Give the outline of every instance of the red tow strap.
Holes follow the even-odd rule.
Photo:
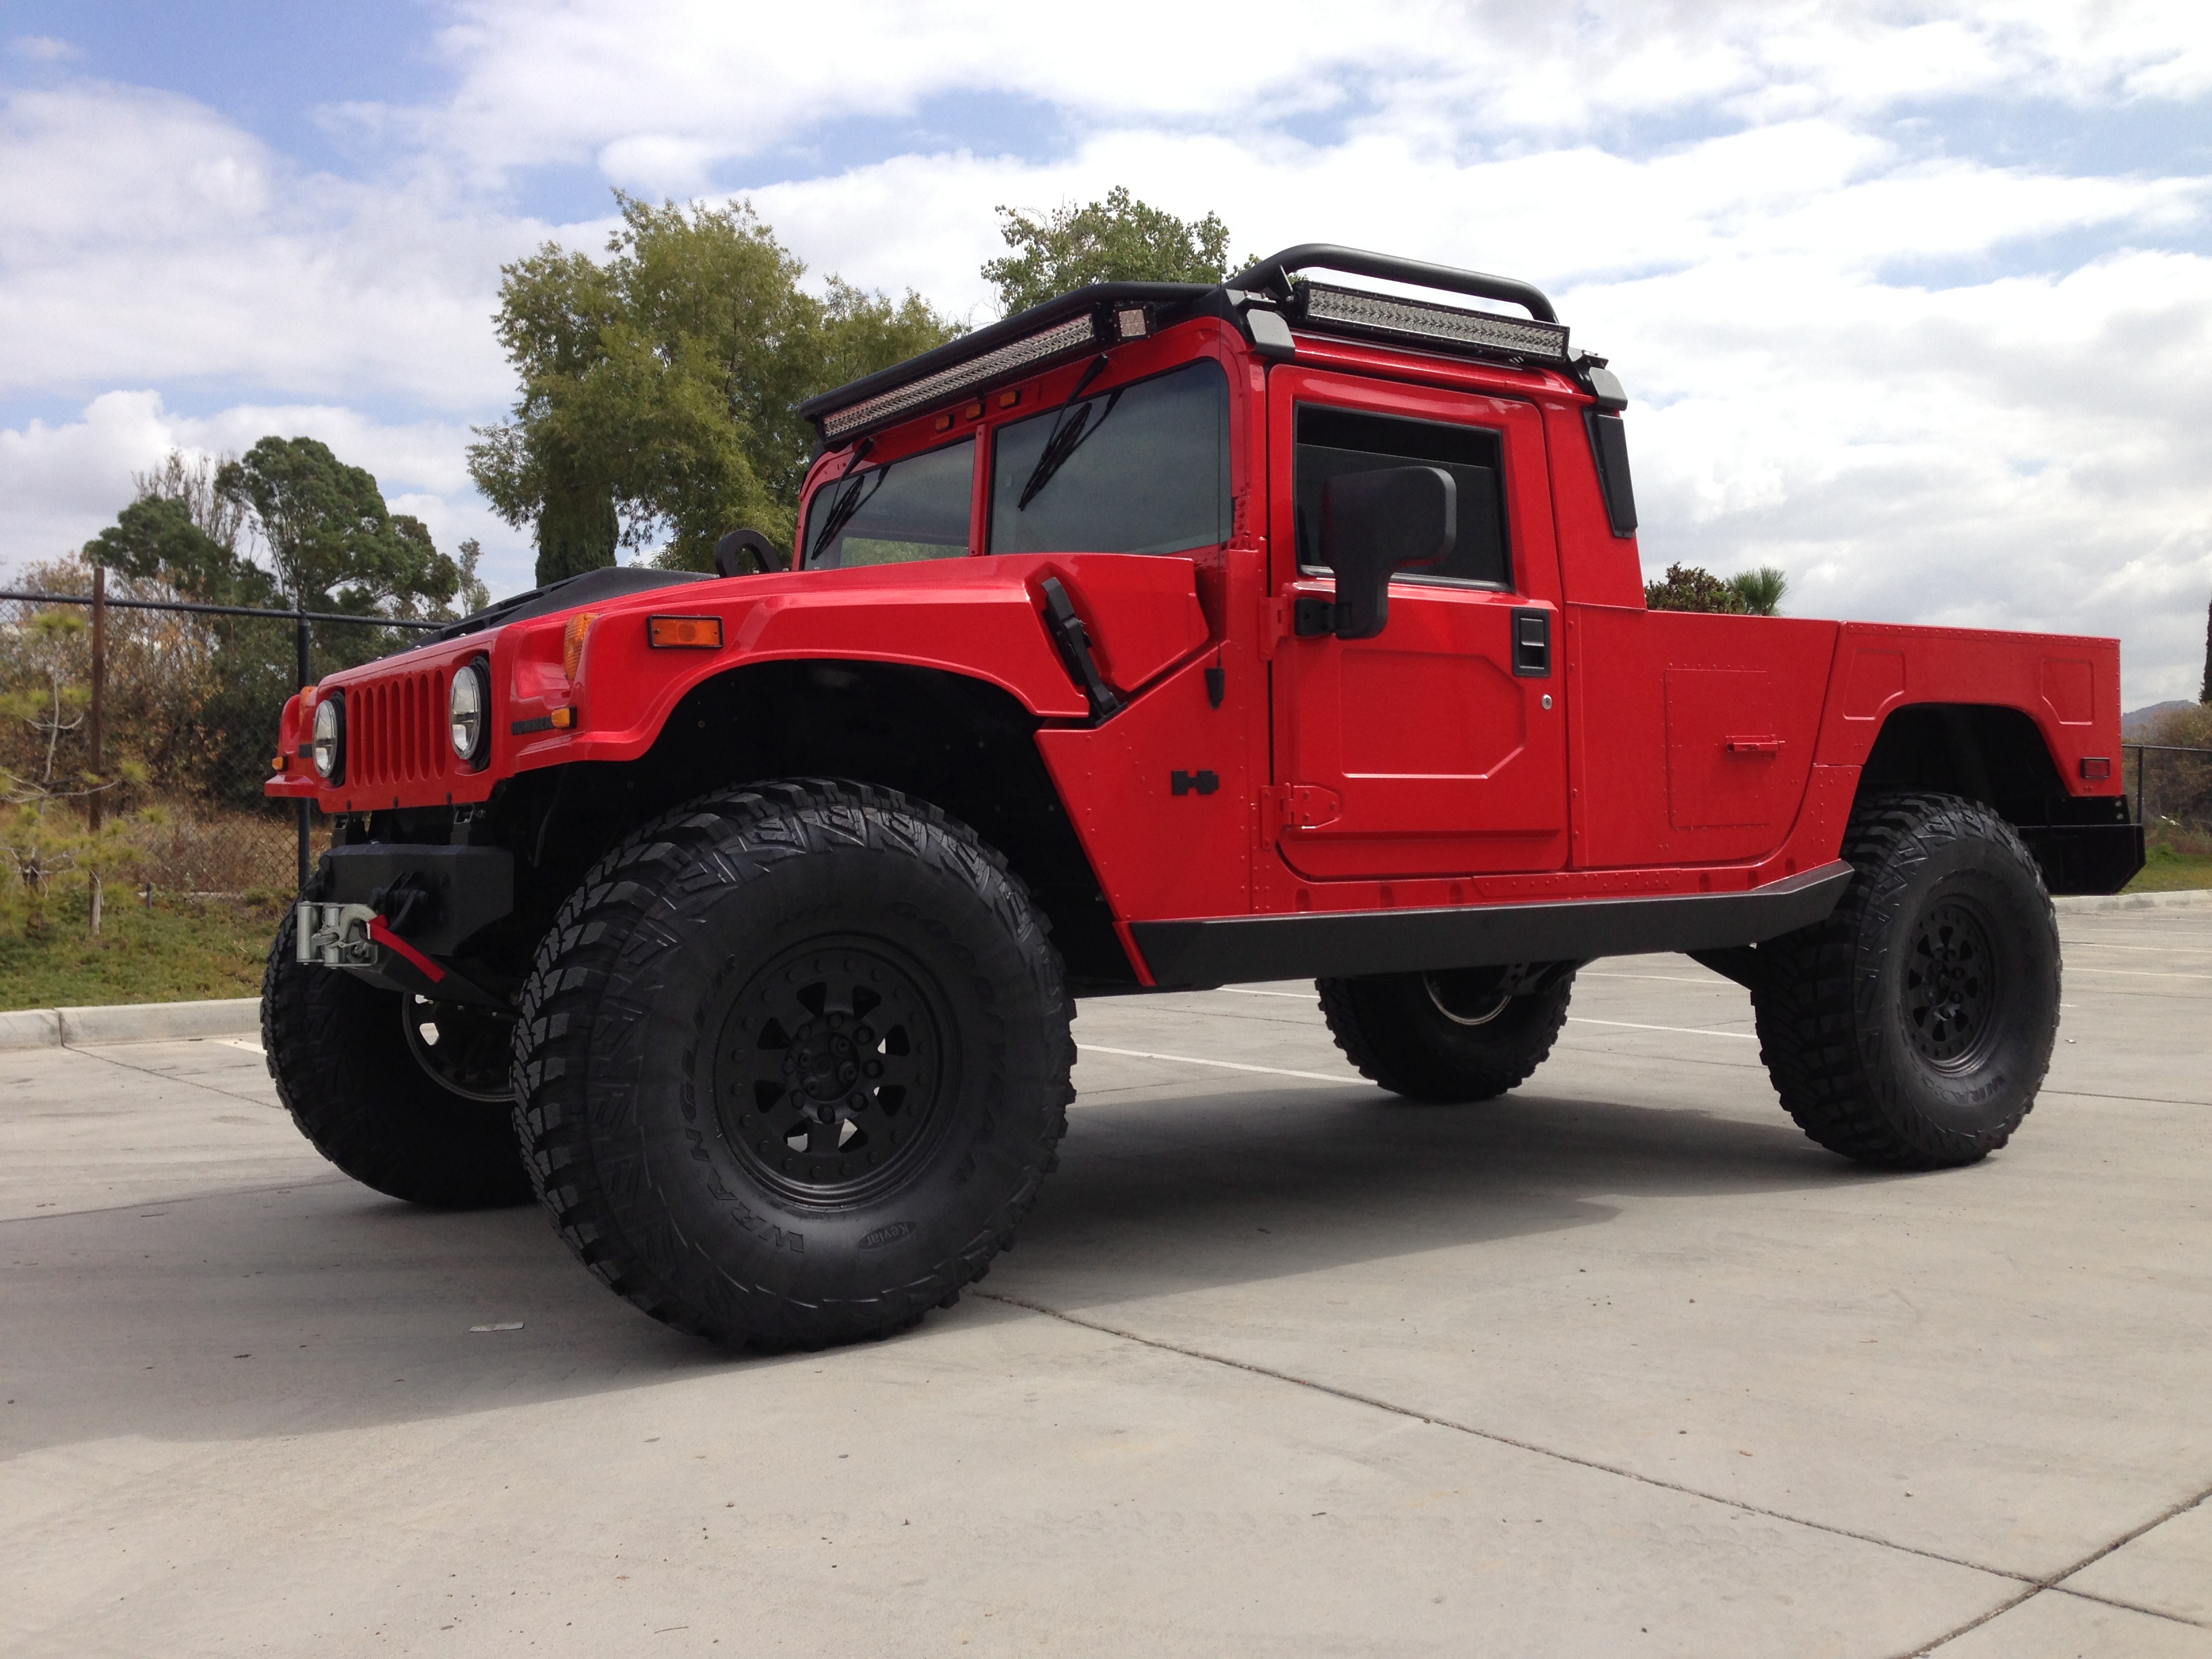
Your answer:
[[[389,949],[422,972],[434,985],[446,977],[446,970],[391,931],[382,916],[372,917],[368,926],[368,933],[372,941]]]

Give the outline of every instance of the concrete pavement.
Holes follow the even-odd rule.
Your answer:
[[[1603,962],[1583,973],[1562,1048],[1522,1091],[1484,1108],[1395,1103],[1351,1074],[1296,985],[1085,1005],[1079,1099],[1060,1170],[1013,1252],[966,1301],[900,1340],[820,1355],[732,1358],[654,1326],[577,1268],[533,1210],[447,1217],[407,1211],[331,1172],[278,1113],[250,1038],[0,1053],[0,1216],[8,1265],[0,1362],[0,1650],[10,1653],[1243,1653],[2212,1655],[2212,915],[2135,910],[2069,915],[2065,1030],[2049,1088],[2014,1146],[1974,1170],[1915,1177],[1869,1175],[1812,1147],[1772,1103],[1740,990],[1678,957]]]

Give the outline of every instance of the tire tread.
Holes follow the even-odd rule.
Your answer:
[[[952,1306],[966,1285],[980,1279],[1034,1200],[1066,1127],[1075,1054],[1064,975],[1044,918],[1003,856],[940,809],[875,785],[805,777],[716,791],[650,821],[608,853],[562,906],[540,945],[523,989],[514,1054],[515,1122],[532,1181],[561,1237],[595,1276],[648,1315],[694,1334],[768,1351],[890,1334],[915,1324],[930,1306]],[[895,850],[958,878],[1018,933],[1032,933],[1041,1001],[1051,1011],[1054,1085],[1020,1186],[964,1246],[924,1278],[823,1309],[761,1285],[738,1286],[726,1304],[710,1308],[657,1267],[672,1256],[635,1218],[652,1206],[624,1200],[623,1184],[640,1172],[604,1169],[593,1149],[601,1143],[585,1057],[626,958],[658,941],[654,915],[667,879],[741,882],[766,866],[839,845]]]

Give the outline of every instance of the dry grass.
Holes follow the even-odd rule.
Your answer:
[[[241,895],[278,891],[289,895],[296,888],[296,848],[295,823],[289,816],[173,805],[134,824],[130,837],[140,850],[127,872],[132,885],[142,887],[150,880],[160,892]],[[313,852],[328,848],[328,825],[318,823]]]

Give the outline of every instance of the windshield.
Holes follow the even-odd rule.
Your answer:
[[[990,545],[993,552],[1095,551],[1166,553],[1223,544],[1231,535],[1227,378],[1219,364],[1209,358],[1000,428],[992,465]]]
[[[971,437],[927,453],[847,475],[818,487],[809,505],[803,566],[808,568],[851,568],[965,556],[969,549],[975,441]]]

